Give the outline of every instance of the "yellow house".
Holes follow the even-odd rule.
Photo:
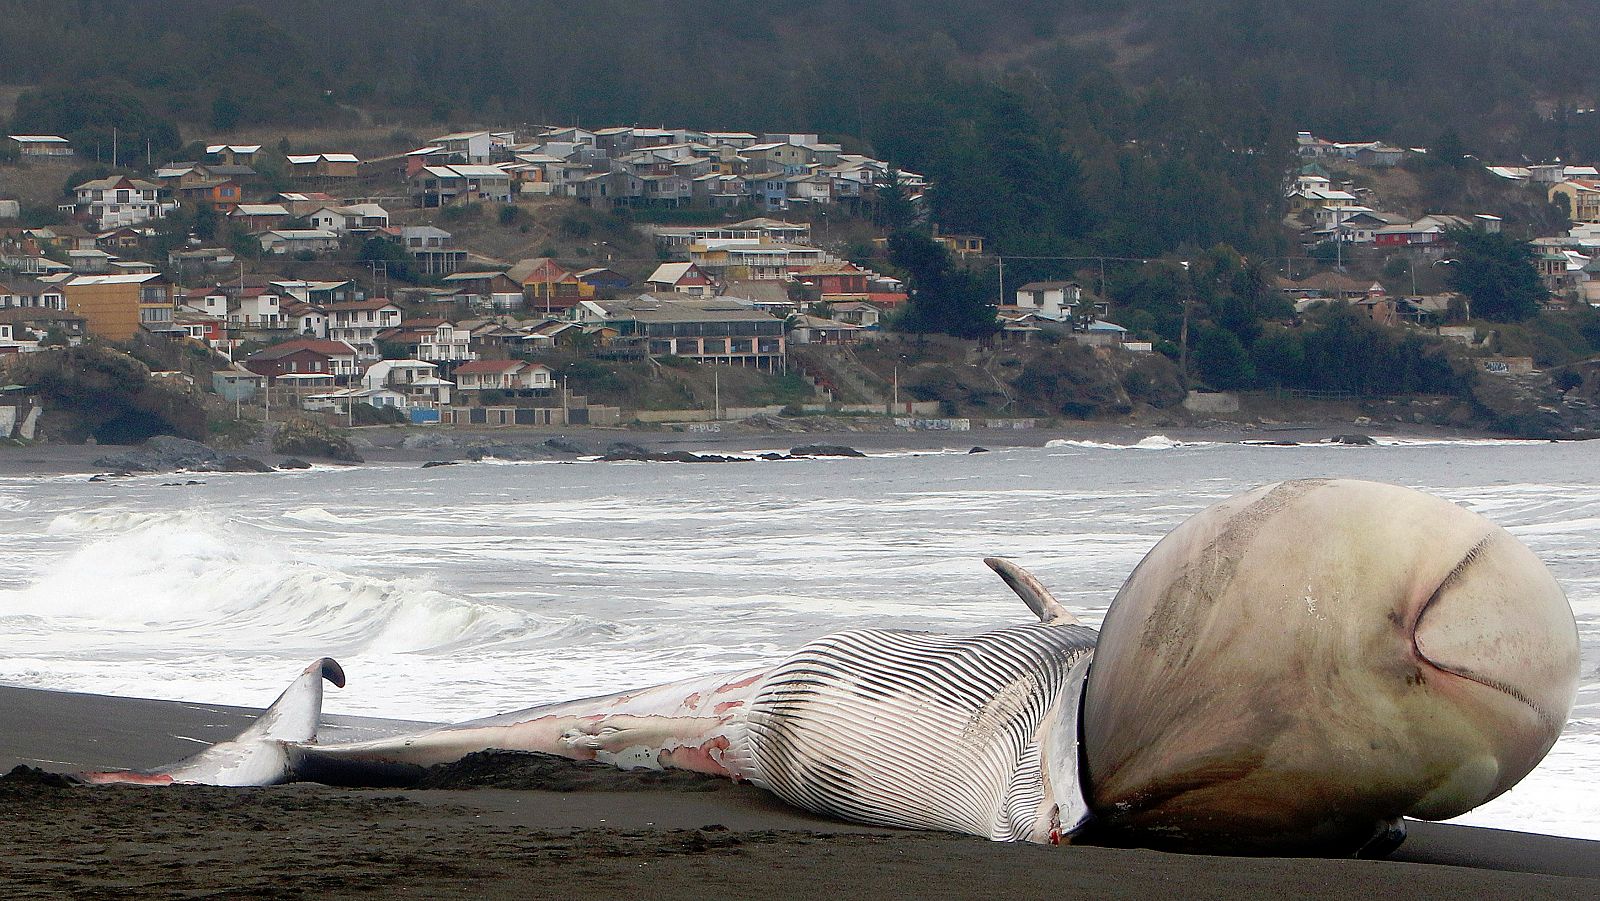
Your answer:
[[[159,273],[141,274],[81,275],[64,281],[59,286],[69,310],[85,318],[88,333],[108,340],[127,341],[134,337],[140,327],[142,308],[171,307],[171,287]]]
[[[1559,195],[1567,198],[1570,219],[1575,222],[1600,223],[1600,182],[1581,180],[1571,180],[1552,185],[1548,190],[1548,200],[1555,204]]]

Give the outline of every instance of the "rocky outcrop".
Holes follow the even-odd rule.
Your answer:
[[[182,471],[203,472],[272,472],[272,467],[253,457],[224,454],[200,442],[171,436],[155,436],[136,448],[124,453],[97,458],[94,464],[115,473],[148,473]]]
[[[599,458],[601,462],[617,462],[632,461],[655,462],[710,463],[747,462],[752,458],[742,457],[735,457],[713,454],[698,454],[686,451],[653,451],[631,443],[619,442],[608,446],[606,453]]]
[[[339,432],[309,421],[290,421],[272,437],[272,448],[274,452],[287,455],[320,457],[342,462],[359,463],[364,461],[347,438]]]
[[[788,454],[793,457],[865,457],[865,454],[854,448],[842,445],[813,444],[793,447]]]
[[[1600,387],[1600,372],[1566,388],[1548,373],[1536,371],[1522,374],[1481,374],[1472,390],[1472,399],[1487,427],[1518,437],[1564,439],[1600,437],[1600,408],[1590,390]]]

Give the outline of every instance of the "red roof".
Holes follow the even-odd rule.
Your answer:
[[[867,294],[867,301],[876,304],[881,304],[892,305],[908,301],[908,296],[902,293],[882,292],[873,292]]]
[[[506,372],[524,367],[550,369],[541,363],[532,363],[520,360],[479,360],[462,363],[453,370],[457,374],[494,374]]]
[[[293,339],[264,349],[252,355],[249,360],[268,360],[277,359],[305,351],[328,357],[345,356],[354,357],[357,351],[345,342],[316,339]]]

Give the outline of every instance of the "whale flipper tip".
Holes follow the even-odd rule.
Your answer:
[[[1005,558],[997,557],[984,557],[983,562],[999,575],[1003,580],[1046,625],[1079,625],[1079,620],[1059,602],[1039,580],[1021,566]]]

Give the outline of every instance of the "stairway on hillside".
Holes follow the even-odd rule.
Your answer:
[[[841,403],[884,404],[889,400],[882,381],[856,359],[847,347],[813,345],[797,351],[795,356],[803,372],[816,380],[832,392],[834,400]]]

